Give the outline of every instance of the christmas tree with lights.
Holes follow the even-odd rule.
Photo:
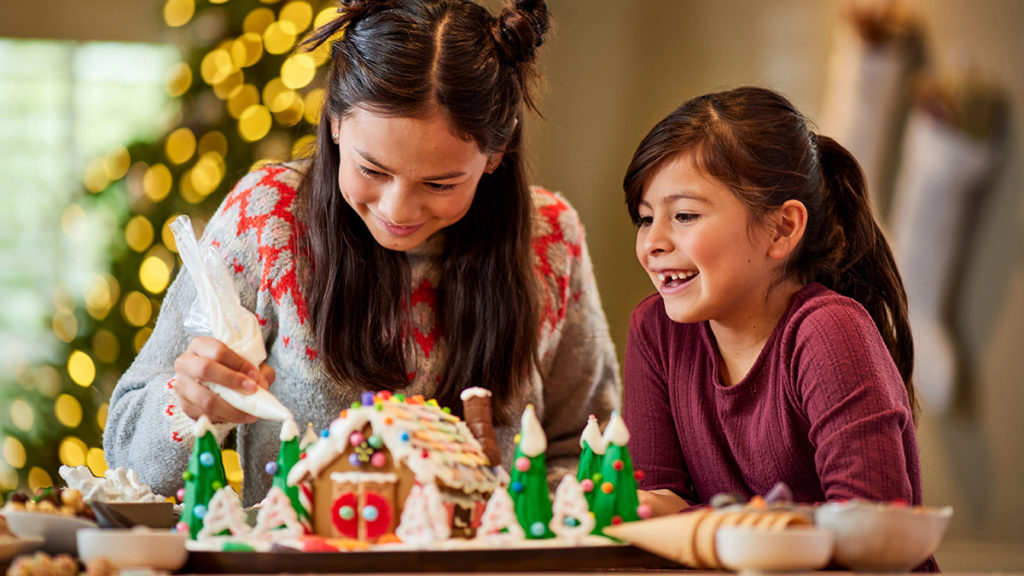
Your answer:
[[[194,540],[203,527],[210,503],[216,493],[227,485],[226,476],[213,425],[205,415],[199,418],[194,429],[195,440],[191,457],[186,470],[182,475],[185,483],[183,508],[179,530],[187,529]]]
[[[330,42],[311,52],[295,49],[305,33],[337,16],[337,5],[329,0],[166,0],[161,7],[165,23],[179,34],[177,44],[188,47],[181,61],[168,70],[167,93],[181,107],[176,121],[158,141],[133,142],[87,164],[79,204],[86,215],[98,214],[120,230],[109,247],[110,265],[82,294],[55,294],[54,329],[70,333],[61,335],[62,346],[53,364],[29,367],[25,379],[39,383],[32,387],[4,387],[0,400],[5,406],[25,404],[36,416],[28,426],[2,426],[6,445],[21,447],[17,482],[20,488],[51,485],[60,465],[88,465],[98,477],[106,471],[101,442],[109,395],[151,333],[165,291],[181,265],[168,224],[181,214],[190,215],[198,233],[239,177],[255,166],[302,156],[311,148],[322,101],[321,71],[329,56]],[[242,482],[236,459],[226,455],[229,479],[236,486]]]

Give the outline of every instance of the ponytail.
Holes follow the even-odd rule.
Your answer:
[[[860,302],[874,321],[904,381],[911,408],[916,417],[918,406],[912,379],[914,360],[913,344],[907,309],[907,296],[891,250],[873,215],[863,172],[854,157],[831,137],[811,135],[817,144],[826,202],[823,212],[829,216],[831,243],[828,265],[819,267],[815,280],[844,295]]]

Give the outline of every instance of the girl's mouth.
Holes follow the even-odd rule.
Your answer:
[[[662,288],[674,288],[682,285],[697,276],[698,272],[694,271],[662,273],[657,273],[657,277],[661,283]]]

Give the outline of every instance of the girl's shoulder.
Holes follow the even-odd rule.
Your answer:
[[[533,232],[534,242],[567,244],[578,249],[583,237],[582,225],[577,212],[563,195],[539,186],[532,186],[531,190],[534,209],[533,222]]]
[[[803,288],[794,295],[787,317],[783,321],[783,341],[797,342],[811,338],[844,338],[852,334],[873,335],[877,333],[877,329],[867,310],[857,301],[828,288],[819,283],[813,282]]]

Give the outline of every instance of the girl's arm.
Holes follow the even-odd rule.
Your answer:
[[[580,452],[580,437],[590,414],[595,415],[602,424],[606,423],[612,411],[620,406],[621,386],[617,357],[594,277],[593,267],[577,215],[564,199],[552,195],[551,201],[561,210],[552,223],[556,235],[561,235],[566,252],[549,247],[543,257],[552,259],[557,253],[566,265],[556,264],[553,269],[562,270],[560,283],[550,276],[545,284],[549,295],[561,300],[564,317],[553,331],[548,323],[541,327],[550,345],[542,348],[540,362],[547,369],[542,369],[544,413],[541,420],[548,438],[547,461],[549,479],[555,484],[566,473],[575,474]]]
[[[698,500],[690,487],[691,482],[679,439],[669,389],[668,364],[662,344],[665,340],[654,322],[645,323],[645,311],[662,305],[660,298],[646,300],[633,311],[626,347],[624,370],[624,418],[630,433],[629,449],[635,469],[643,473],[637,485],[641,488],[641,500],[648,500],[655,513],[676,511]]]
[[[908,400],[902,380],[874,324],[866,312],[852,301],[820,308],[809,313],[800,326],[793,358],[797,371],[796,390],[809,421],[809,437],[816,449],[815,464],[827,500],[861,498],[884,501],[901,500],[911,503],[920,503],[920,477],[915,432]]]

